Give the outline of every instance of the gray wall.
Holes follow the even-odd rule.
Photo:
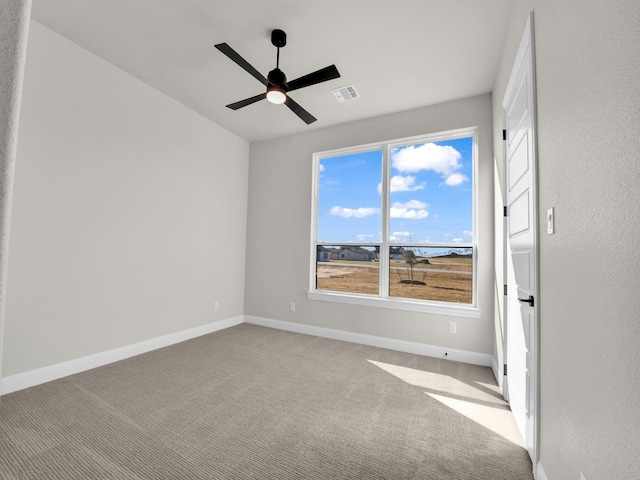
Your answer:
[[[534,9],[537,52],[540,208],[556,207],[556,235],[540,237],[541,408],[540,459],[549,480],[577,479],[582,470],[588,480],[635,477],[640,470],[639,439],[640,357],[640,254],[637,249],[640,169],[638,160],[640,121],[640,6],[636,0],[561,2],[554,0],[514,1],[512,27],[492,97],[481,96],[252,145],[248,169],[249,145],[37,24],[32,24],[24,90],[11,240],[3,375],[23,372],[242,313],[500,355],[500,314],[495,309],[494,277],[501,284],[494,256],[493,218],[500,199],[493,196],[494,160],[498,187],[502,173],[502,145],[499,137],[502,97],[527,14]],[[480,236],[481,260],[480,319],[458,319],[458,335],[447,334],[448,317],[310,301],[304,295],[308,285],[312,152],[472,125],[480,126]],[[212,311],[215,298],[221,300],[220,312]],[[288,310],[291,301],[298,303],[296,313]],[[245,228],[247,193],[249,212]]]
[[[501,127],[501,100],[529,10],[535,10],[535,24],[538,102],[539,204],[541,212],[555,206],[556,234],[547,236],[544,215],[540,223],[540,317],[541,437],[540,460],[549,480],[578,480],[581,470],[588,480],[639,478],[640,466],[640,410],[637,403],[640,396],[640,253],[638,249],[640,194],[640,139],[640,4],[635,0],[564,2],[553,0],[520,1],[514,9],[510,40],[507,44],[493,94],[493,114],[496,131]],[[502,142],[494,135],[497,167],[502,170]]]
[[[247,186],[249,144],[35,22],[31,22],[16,169],[9,265],[3,375],[9,376],[243,314]],[[220,310],[214,311],[214,300],[220,301]]]
[[[0,375],[2,371],[3,343],[5,316],[9,237],[14,175],[18,134],[20,109],[31,3],[29,0],[6,0],[0,10],[0,119],[0,189]]]
[[[493,229],[488,227],[493,223],[493,160],[491,130],[491,95],[484,95],[443,104],[312,131],[304,134],[251,144],[250,162],[245,314],[255,316],[439,346],[487,354],[492,354],[493,290]],[[341,304],[307,299],[306,292],[309,286],[311,214],[312,156],[314,152],[478,125],[479,166],[478,170],[479,200],[478,243],[479,247],[478,306],[482,311],[481,318],[465,318]],[[458,333],[454,335],[448,333],[449,320],[456,320]],[[296,312],[290,312],[290,302],[296,302]]]

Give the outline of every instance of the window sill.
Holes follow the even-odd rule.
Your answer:
[[[374,307],[417,312],[473,318],[480,318],[481,310],[476,307],[451,304],[437,303],[428,303],[420,301],[413,301],[405,299],[381,298],[380,297],[334,292],[329,292],[311,291],[306,293],[309,300],[314,300],[332,302],[351,304]]]

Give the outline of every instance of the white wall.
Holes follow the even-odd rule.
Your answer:
[[[244,266],[249,145],[248,143],[33,21],[29,38],[16,172],[8,279],[8,288],[3,375],[8,376],[243,314]],[[220,311],[214,311],[214,300],[220,301]]]
[[[245,313],[249,315],[438,346],[486,354],[492,354],[493,286],[493,219],[493,159],[491,133],[491,95],[476,97],[308,132],[304,134],[251,144],[250,160]],[[312,168],[313,152],[478,125],[479,165],[479,244],[478,305],[482,312],[481,318],[465,318],[341,304],[307,299],[305,292],[309,289]],[[456,319],[458,334],[448,334],[448,322]],[[290,312],[290,302],[296,302],[296,312]]]
[[[540,461],[549,480],[578,480],[580,470],[588,480],[631,479],[640,476],[640,409],[637,402],[640,397],[640,251],[636,242],[640,232],[640,164],[638,156],[640,149],[640,4],[636,0],[561,2],[554,0],[520,1],[514,12],[511,34],[494,90],[493,103],[494,126],[501,117],[501,104],[507,79],[529,10],[535,10],[535,26],[538,100],[539,210],[555,207],[556,234],[547,236],[544,216],[540,223],[540,360],[541,392]],[[496,135],[496,165],[501,169],[502,155]]]

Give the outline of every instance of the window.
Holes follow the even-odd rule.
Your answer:
[[[431,307],[475,307],[475,195],[476,133],[475,128],[314,154],[314,183],[311,298],[377,304],[401,308],[411,305],[411,309],[427,310]]]

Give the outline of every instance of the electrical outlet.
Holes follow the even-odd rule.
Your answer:
[[[295,312],[296,306],[294,302],[291,302],[290,306],[290,310],[291,312]]]
[[[450,321],[449,326],[449,332],[450,334],[454,334],[457,333],[457,325],[455,321]]]
[[[219,310],[219,302],[217,299],[214,303],[214,310],[217,311]]]

